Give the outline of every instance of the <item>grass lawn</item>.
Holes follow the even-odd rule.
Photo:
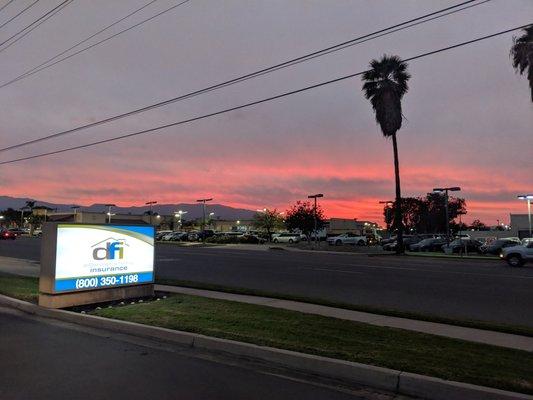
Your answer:
[[[0,294],[16,298],[22,300],[37,303],[38,297],[38,278],[26,277],[0,273]]]
[[[248,295],[267,297],[296,301],[327,306],[384,315],[454,325],[495,331],[533,337],[533,328],[527,326],[523,326],[504,324],[474,320],[455,319],[433,315],[415,313],[392,309],[345,303],[332,301],[316,298],[273,292],[214,284],[182,280],[156,278],[156,284],[185,287]]]
[[[464,382],[533,394],[533,353],[474,343],[397,329],[374,326],[366,324],[255,305],[184,295],[173,295],[161,301],[147,302],[92,311],[96,315],[241,341],[374,365]],[[0,274],[0,293],[27,301],[37,301],[38,279],[5,274]]]
[[[533,353],[474,343],[397,329],[374,326],[365,324],[267,307],[186,295],[173,295],[164,300],[93,311],[96,315],[207,335],[363,363],[464,382],[533,394]]]

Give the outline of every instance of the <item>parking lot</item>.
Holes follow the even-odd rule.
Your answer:
[[[331,301],[428,314],[437,316],[533,326],[533,267],[511,268],[499,260],[469,260],[426,258],[409,256],[397,257],[393,255],[373,257],[347,253],[311,252],[280,250],[268,250],[268,246],[252,246],[253,250],[245,245],[229,247],[182,247],[171,245],[156,245],[156,274],[158,278],[174,279],[266,291],[275,293],[316,298]],[[39,260],[40,239],[23,238],[13,241],[0,241],[0,255],[4,256]]]

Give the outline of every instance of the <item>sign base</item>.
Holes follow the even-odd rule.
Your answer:
[[[71,293],[55,294],[39,293],[38,305],[49,308],[64,308],[73,306],[100,303],[117,300],[140,297],[147,297],[154,296],[154,284],[146,284],[140,285],[120,287],[110,288],[98,290],[82,291]]]

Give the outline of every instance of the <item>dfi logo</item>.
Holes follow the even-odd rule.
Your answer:
[[[128,246],[127,245],[124,239],[120,239],[108,238],[92,246],[93,250],[92,255],[94,260],[106,260],[123,259],[124,255],[124,246]],[[102,244],[105,243],[105,245]]]

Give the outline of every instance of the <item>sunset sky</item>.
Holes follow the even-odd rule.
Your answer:
[[[359,77],[239,111],[129,139],[34,160],[0,166],[1,194],[57,202],[86,204],[112,202],[120,206],[139,205],[151,199],[163,203],[191,203],[202,196],[214,197],[214,202],[237,207],[283,209],[317,191],[325,195],[322,202],[327,216],[382,220],[382,208],[377,202],[394,198],[392,143],[381,135],[368,101],[362,95]],[[0,143],[2,147],[68,129],[183,94],[276,64],[460,2],[456,1],[339,0],[193,1],[99,46],[19,82],[0,89]],[[462,186],[468,209],[467,221],[477,218],[493,226],[498,218],[507,223],[510,213],[525,213],[526,207],[515,195],[533,191],[533,107],[526,78],[514,73],[509,58],[512,33],[409,63],[410,89],[403,101],[405,121],[398,135],[403,196],[421,196],[437,186]],[[533,0],[494,0],[476,7],[211,93],[57,139],[0,154],[2,161],[103,139],[212,112],[367,69],[369,61],[386,53],[406,58],[480,36],[533,22]],[[0,85],[143,5],[148,0],[76,1],[0,55],[2,69]],[[61,2],[45,0],[0,31],[0,42]],[[178,1],[160,0],[99,38],[103,38],[176,3]],[[0,14],[0,22],[10,16],[8,8]]]

